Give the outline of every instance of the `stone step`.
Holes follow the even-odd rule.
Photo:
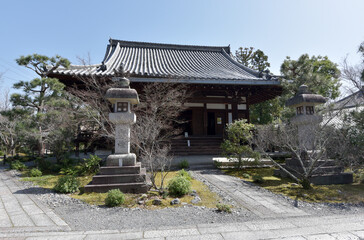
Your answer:
[[[184,150],[172,151],[174,155],[179,156],[196,155],[221,155],[222,151],[220,150],[195,150],[188,149]]]
[[[99,175],[110,175],[129,174],[140,174],[141,164],[139,161],[135,166],[127,166],[121,167],[115,166],[101,167],[99,173]]]
[[[338,174],[342,172],[343,172],[344,168],[339,166],[328,166],[326,167],[320,167],[313,173],[318,174]]]
[[[94,176],[91,184],[93,185],[96,184],[109,184],[126,183],[130,183],[145,182],[146,178],[146,174],[145,173],[143,174],[131,174],[111,175],[96,175]]]
[[[336,164],[334,160],[320,160],[316,162],[316,166],[328,167],[332,166],[336,166]],[[286,159],[286,165],[294,167],[294,166],[301,167],[301,163],[296,159],[295,159],[290,158]],[[309,162],[307,160],[305,163],[305,166],[309,166]]]
[[[198,144],[194,143],[190,143],[190,147],[198,147],[202,148],[204,147],[211,148],[212,146],[216,147],[220,147],[221,144],[216,144],[204,143]],[[172,144],[171,147],[173,148],[184,147],[188,147],[188,144],[186,143],[182,143],[184,144]]]
[[[336,174],[341,173],[344,169],[343,167],[337,166],[330,166],[326,167],[321,167],[317,168],[314,172],[314,174]],[[288,169],[294,170],[298,172],[303,172],[303,170],[301,166],[296,166],[286,165],[288,166],[284,166]]]
[[[353,181],[353,174],[351,173],[339,173],[341,174],[336,174],[318,175],[314,175],[310,180],[313,184],[320,185],[342,184],[351,184]]]
[[[140,182],[136,183],[128,183],[108,184],[86,185],[83,190],[86,192],[92,192],[103,193],[107,192],[112,189],[118,189],[123,192],[126,193],[145,193],[149,190],[149,186],[145,183],[144,182]]]

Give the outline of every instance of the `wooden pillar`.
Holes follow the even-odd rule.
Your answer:
[[[246,112],[247,122],[250,123],[250,113],[248,101],[246,101]]]
[[[207,135],[207,123],[208,125],[207,120],[207,108],[206,103],[204,103],[203,118],[203,134],[206,135]]]
[[[233,122],[238,119],[238,103],[236,98],[234,98],[232,102],[232,120]]]

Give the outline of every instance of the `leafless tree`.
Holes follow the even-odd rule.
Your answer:
[[[327,165],[331,161],[327,156],[328,145],[333,143],[332,139],[337,137],[335,132],[329,124],[318,124],[316,120],[311,123],[307,124],[305,130],[308,134],[303,134],[298,130],[298,126],[294,123],[286,124],[257,126],[255,138],[253,139],[253,143],[261,154],[268,158],[287,175],[299,183],[305,188],[310,188],[310,178],[316,174],[320,174],[320,168]],[[296,165],[290,166],[285,166],[279,163],[269,155],[267,149],[269,149],[273,146],[281,150],[289,152],[292,154],[292,159],[295,161]]]
[[[86,77],[81,77],[77,78],[82,82],[81,86],[76,85],[68,90],[73,95],[78,98],[78,104],[83,108],[84,117],[82,123],[80,123],[84,131],[89,131],[93,133],[93,138],[96,139],[102,137],[109,139],[114,139],[114,132],[115,130],[112,124],[109,120],[108,115],[111,111],[110,105],[109,101],[105,98],[105,94],[107,90],[113,86],[113,84],[103,79],[100,79],[94,76],[90,76]]]
[[[162,192],[164,188],[164,180],[168,173],[172,159],[170,143],[172,137],[181,133],[181,130],[177,126],[183,122],[179,117],[181,113],[185,108],[183,104],[188,96],[186,89],[183,85],[170,83],[150,83],[144,85],[142,92],[139,93],[140,99],[140,104],[134,108],[137,116],[137,123],[133,125],[131,137],[131,142],[134,148],[139,153],[139,157],[142,163],[146,166],[149,173],[153,187]],[[161,182],[156,182],[157,174],[160,174]]]
[[[1,145],[2,145],[4,149],[6,154],[10,154],[14,155],[15,154],[15,150],[18,144],[18,137],[19,139],[18,133],[16,128],[17,128],[18,121],[19,120],[15,119],[10,120],[9,117],[0,114],[0,137]]]
[[[86,58],[77,57],[79,61],[83,66],[87,74],[84,76],[77,76],[78,83],[75,84],[67,89],[74,97],[74,102],[82,109],[82,113],[79,116],[79,132],[86,132],[90,133],[91,139],[89,139],[89,144],[96,140],[103,138],[112,141],[114,138],[114,134],[115,130],[113,125],[109,120],[108,116],[111,111],[111,107],[109,102],[105,97],[106,91],[116,85],[108,78],[98,77],[91,73],[93,67],[91,64],[91,58],[89,53]]]
[[[2,92],[2,95],[0,97],[0,111],[4,111],[9,110],[11,105],[10,102],[10,89],[4,89],[0,92]]]
[[[362,74],[364,71],[364,64],[354,65],[354,66],[349,64],[347,58],[347,57],[343,60],[342,65],[342,70],[341,68],[342,75],[341,75],[343,80],[347,82],[357,90],[361,90],[363,86],[363,79],[361,79],[362,75]]]

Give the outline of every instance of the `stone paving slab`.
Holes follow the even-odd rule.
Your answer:
[[[210,170],[195,171],[195,173],[225,193],[231,198],[241,207],[246,209],[250,211],[261,218],[283,217],[302,216],[310,215],[309,214],[300,209],[298,209],[288,203],[284,201],[279,201],[273,198],[271,194],[267,192],[263,191],[258,191],[254,189],[245,182],[238,178],[230,176],[224,174],[218,170],[212,169]]]
[[[149,239],[160,240],[158,239],[171,240],[218,239],[232,239],[247,239],[251,240],[260,239],[283,239],[287,240],[328,239],[363,239],[364,235],[364,214],[358,215],[341,215],[322,217],[320,223],[315,222],[319,217],[304,216],[306,217],[295,217],[283,219],[264,219],[261,221],[250,221],[241,223],[219,224],[201,224],[187,227],[183,226],[172,229],[169,227],[164,229],[160,228],[155,230],[141,231],[126,230],[80,231],[69,231],[61,232],[57,231],[45,232],[28,232],[0,233],[0,238],[21,239]],[[314,225],[307,226],[302,222],[313,222]]]
[[[41,204],[33,195],[25,193],[18,182],[7,172],[1,167],[0,172],[0,236],[7,233],[21,232],[38,231],[70,230],[69,226],[49,208]]]

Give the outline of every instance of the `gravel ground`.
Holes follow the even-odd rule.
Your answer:
[[[254,220],[259,218],[245,209],[234,208],[232,214],[216,212],[216,209],[209,209],[204,207],[192,206],[182,206],[177,208],[173,208],[157,210],[148,210],[137,208],[132,209],[119,207],[113,208],[107,208],[103,206],[94,206],[86,204],[79,200],[71,198],[68,195],[55,193],[51,190],[45,189],[35,186],[30,182],[25,182],[21,181],[26,193],[33,194],[57,213],[62,218],[67,222],[72,229],[77,230],[131,229],[154,229],[160,227],[171,227],[185,225],[190,225],[214,223],[220,223],[241,222]],[[299,208],[313,215],[351,214],[354,213],[364,213],[364,204],[355,205],[351,204],[316,204],[299,201],[297,203]],[[202,181],[211,189],[222,197],[224,203],[234,205],[234,201],[232,200],[221,191],[206,181]],[[287,201],[294,205],[295,201],[285,196],[272,193],[272,197],[276,198],[282,201]],[[264,189],[251,184],[251,187],[259,191],[269,191]],[[18,177],[17,172],[9,171],[12,175]],[[198,177],[192,172],[193,177]]]

